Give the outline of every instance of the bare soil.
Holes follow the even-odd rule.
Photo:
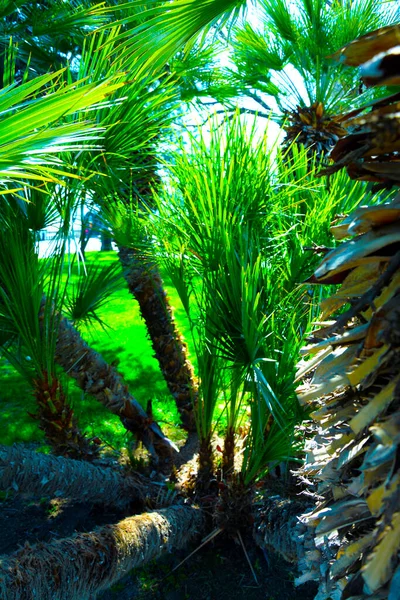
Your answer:
[[[243,540],[257,579],[256,583],[242,547],[235,538],[222,534],[201,549],[177,569],[173,570],[195,547],[173,553],[162,560],[130,573],[126,577],[98,596],[98,600],[216,600],[313,600],[317,588],[311,584],[295,588],[293,584],[294,574],[293,566],[274,555],[265,555],[254,543],[250,536]],[[88,532],[101,525],[116,522],[126,517],[124,513],[87,504],[70,504],[51,499],[9,494],[0,496],[0,554],[10,554],[27,542],[32,544],[72,535],[76,532]]]

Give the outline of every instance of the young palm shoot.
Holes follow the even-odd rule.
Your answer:
[[[202,137],[192,139],[192,151],[188,155],[183,148],[171,170],[175,192],[168,191],[168,203],[158,196],[157,205],[161,218],[155,221],[155,233],[162,244],[160,253],[178,291],[191,323],[199,370],[200,388],[199,405],[196,413],[201,441],[200,469],[213,470],[211,439],[217,399],[224,395],[228,398],[226,409],[228,423],[223,454],[223,473],[228,478],[234,478],[234,458],[235,436],[240,418],[246,405],[256,404],[265,424],[271,414],[283,426],[285,407],[264,375],[263,362],[277,363],[277,355],[265,353],[268,348],[265,343],[268,316],[273,310],[273,299],[267,296],[265,265],[273,257],[272,248],[268,246],[264,231],[269,224],[269,212],[273,207],[272,195],[273,179],[270,174],[272,161],[265,139],[259,144],[255,143],[255,126],[248,134],[238,115],[224,132],[217,128],[213,129],[209,143]],[[196,311],[191,310],[189,299],[191,295],[195,299]],[[274,249],[276,260],[280,261],[280,254]],[[247,389],[251,381],[254,385],[252,389]]]

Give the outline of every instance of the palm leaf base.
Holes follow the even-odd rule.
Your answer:
[[[97,457],[99,452],[99,446],[85,436],[78,428],[72,409],[67,402],[66,397],[60,382],[57,378],[44,372],[41,377],[34,380],[34,389],[33,393],[38,405],[38,413],[32,416],[39,421],[39,427],[44,431],[47,442],[51,445],[55,454],[77,459],[91,460]]]
[[[327,115],[321,102],[316,102],[309,107],[302,107],[298,106],[296,111],[291,112],[288,116],[288,122],[284,127],[286,134],[284,141],[284,148],[289,149],[293,143],[301,144],[306,148],[311,158],[315,153],[318,161],[330,151],[337,141],[346,134],[346,131],[341,125],[335,117]]]

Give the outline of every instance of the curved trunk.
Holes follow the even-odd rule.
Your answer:
[[[39,496],[62,497],[81,502],[99,503],[121,507],[127,506],[133,501],[141,500],[144,486],[137,482],[134,477],[124,476],[114,469],[96,466],[85,462],[43,454],[28,450],[20,446],[0,446],[0,489],[4,490],[11,489],[23,493],[29,493]]]
[[[109,410],[120,417],[124,426],[141,440],[157,462],[160,458],[164,460],[170,460],[174,446],[163,434],[159,427],[130,393],[121,376],[114,367],[108,364],[99,353],[94,350],[81,338],[80,334],[66,318],[61,318],[59,325],[55,356],[55,360],[70,377],[74,378],[80,388],[98,400]]]
[[[181,335],[178,330],[159,270],[154,261],[129,248],[119,247],[119,257],[124,270],[129,290],[138,302],[141,315],[145,322],[156,357],[159,363],[164,378],[171,393],[174,397],[181,417],[183,427],[188,431],[196,431],[193,408],[197,400],[198,388],[191,363],[188,359],[186,346]]]
[[[0,558],[0,599],[5,600],[31,600],[35,598],[42,600],[89,600],[102,590],[106,589],[131,570],[176,548],[184,547],[202,528],[204,523],[202,511],[194,507],[182,506],[174,506],[157,512],[146,513],[125,519],[117,524],[100,527],[89,533],[79,533],[70,538],[56,540],[46,544],[38,544],[33,547],[26,546],[8,557],[4,556]]]

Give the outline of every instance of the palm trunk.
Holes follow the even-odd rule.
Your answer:
[[[139,304],[141,315],[145,322],[151,341],[155,356],[159,362],[162,373],[169,389],[175,399],[181,418],[183,427],[188,431],[196,430],[193,408],[197,401],[198,389],[192,366],[187,355],[187,348],[177,328],[172,309],[165,291],[163,282],[157,266],[152,260],[144,257],[132,249],[120,247],[119,254],[120,261],[123,266],[129,290]]]
[[[99,448],[79,430],[72,409],[67,402],[66,397],[60,382],[56,377],[44,372],[34,381],[34,391],[33,393],[38,405],[38,415],[31,415],[40,421],[39,427],[44,431],[46,439],[53,449],[54,452],[59,455],[77,459],[92,460],[98,456]]]
[[[226,480],[233,475],[234,471],[235,445],[235,433],[233,427],[228,427],[225,436],[223,454],[223,463],[222,467],[223,471],[223,478]]]
[[[173,445],[163,434],[159,427],[130,393],[120,374],[81,338],[80,334],[66,318],[62,318],[59,325],[55,356],[55,360],[77,383],[82,390],[94,397],[113,413],[119,416],[126,429],[134,433],[149,451],[156,462],[160,459],[169,460],[171,456]]]
[[[193,507],[185,506],[173,506],[158,512],[146,513],[128,518],[114,525],[103,526],[89,533],[79,533],[72,537],[30,547],[26,546],[9,557],[0,557],[0,599],[5,600],[31,600],[35,598],[42,600],[91,600],[102,590],[106,589],[131,570],[177,548],[183,547],[202,529],[204,522],[202,511]]]
[[[96,466],[88,463],[39,453],[27,450],[22,446],[0,446],[0,490],[12,489],[20,493],[28,493],[39,496],[61,497],[80,502],[98,503],[120,507],[125,507],[134,501],[141,500],[144,488],[134,477],[126,476],[114,469]]]
[[[211,480],[214,474],[215,469],[213,451],[211,441],[211,435],[210,435],[200,440],[199,454],[198,461],[199,465],[197,478],[199,489],[208,488],[210,480]]]
[[[257,544],[262,548],[279,553],[287,562],[296,563],[304,556],[304,548],[302,536],[306,530],[306,526],[299,522],[298,518],[309,505],[297,500],[291,500],[274,495],[269,497],[264,498],[256,515],[254,530],[254,537]]]

